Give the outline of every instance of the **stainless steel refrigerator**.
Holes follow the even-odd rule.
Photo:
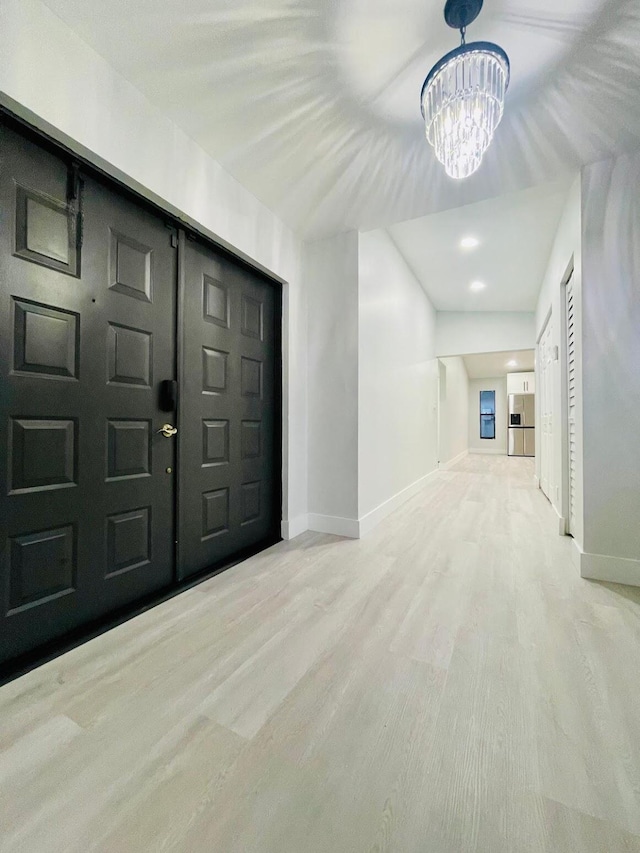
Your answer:
[[[508,396],[508,455],[531,457],[535,456],[535,395],[525,395],[516,394]]]

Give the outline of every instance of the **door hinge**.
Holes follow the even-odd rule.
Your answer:
[[[68,211],[71,216],[72,227],[74,230],[75,243],[78,250],[82,248],[83,243],[84,221],[82,209],[82,179],[80,171],[80,164],[74,160],[69,166],[67,180],[67,199]]]
[[[168,221],[165,224],[165,228],[170,231],[170,244],[172,248],[178,248],[178,236],[174,224]]]
[[[80,193],[80,164],[77,162],[72,162],[68,170],[67,187],[67,200],[69,204],[78,200]]]
[[[78,210],[73,202],[69,207],[70,219],[70,227],[72,243],[77,251],[81,250],[83,245],[84,227],[84,216],[82,210]]]

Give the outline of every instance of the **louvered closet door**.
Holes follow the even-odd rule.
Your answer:
[[[576,435],[576,316],[574,294],[573,277],[568,282],[565,289],[567,326],[566,335],[567,364],[568,436],[568,516],[569,528],[568,533],[574,535],[576,523],[576,509],[575,505],[577,458]]]
[[[161,221],[86,175],[70,181],[68,163],[6,127],[0,126],[0,347],[0,475],[1,563],[0,662],[17,657],[170,584],[174,576],[174,473],[174,443],[155,433],[167,416],[158,410],[158,382],[175,374],[175,342],[176,249],[171,247],[171,236]],[[84,243],[80,241],[81,206],[84,219]]]

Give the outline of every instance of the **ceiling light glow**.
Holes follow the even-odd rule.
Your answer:
[[[470,286],[471,291],[477,292],[481,291],[485,289],[486,285],[484,282],[480,281],[476,280],[478,281],[473,281]]]
[[[518,366],[518,362],[515,360],[510,360],[507,364],[508,367],[516,367]]]
[[[460,247],[464,249],[472,249],[477,248],[480,242],[476,237],[472,236],[468,236],[463,238],[460,242]]]

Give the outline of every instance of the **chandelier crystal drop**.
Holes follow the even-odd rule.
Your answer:
[[[491,42],[465,43],[466,25],[477,16],[482,6],[482,0],[448,0],[445,15],[448,24],[461,29],[462,45],[444,56],[431,70],[424,83],[421,95],[421,108],[425,122],[426,138],[433,147],[437,158],[444,166],[447,174],[454,179],[463,179],[477,171],[503,115],[505,94],[509,83],[510,69],[509,60],[504,50]]]

